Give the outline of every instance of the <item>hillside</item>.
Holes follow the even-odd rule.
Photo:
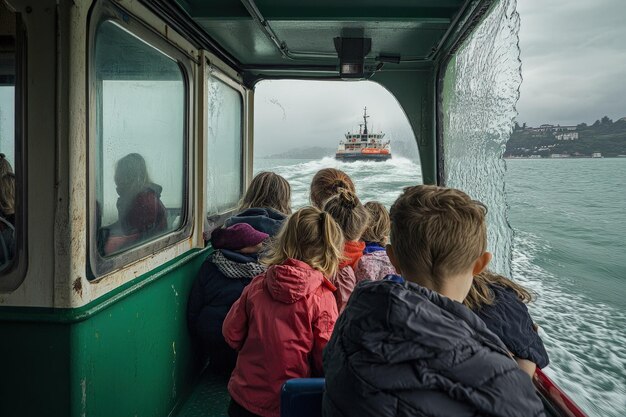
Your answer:
[[[621,155],[626,155],[626,119],[621,119],[615,122],[605,116],[601,120],[597,120],[593,125],[580,124],[575,126],[562,126],[544,125],[535,128],[516,125],[514,130],[506,146],[505,157],[527,157],[534,156],[549,157],[554,154],[565,155],[576,157],[589,157],[596,153],[600,153],[605,157],[615,157]]]

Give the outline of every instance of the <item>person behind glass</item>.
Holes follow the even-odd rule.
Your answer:
[[[4,154],[0,153],[0,270],[8,267],[15,254],[15,176],[11,165],[6,158]]]
[[[514,357],[521,369],[531,376],[535,373],[536,367],[543,368],[549,364],[549,358],[542,340],[537,332],[537,328],[530,315],[525,303],[532,302],[532,296],[530,292],[520,285],[502,276],[489,271],[484,271],[474,277],[471,288],[463,303],[481,318],[490,330],[500,338]]]
[[[154,183],[150,179],[144,158],[139,153],[130,153],[119,160],[116,165],[114,179],[119,197],[116,204],[118,215],[118,221],[109,227],[109,235],[103,251],[105,255],[118,251],[126,247],[167,230],[167,217],[166,210],[160,199],[162,187]]]
[[[377,201],[367,202],[364,206],[369,214],[369,222],[361,238],[365,243],[365,247],[363,251],[363,255],[358,262],[354,271],[357,282],[364,280],[379,280],[390,274],[395,274],[396,272],[386,253],[385,247],[388,242],[390,230],[390,219],[389,214],[385,206]]]
[[[6,158],[5,154],[0,153],[0,216],[12,226],[15,226],[15,177],[12,166]]]
[[[237,353],[227,345],[222,334],[222,326],[228,311],[254,277],[264,272],[266,268],[258,262],[258,254],[269,235],[256,230],[247,223],[238,223],[232,226],[215,230],[211,237],[211,245],[215,250],[202,265],[189,296],[187,315],[188,325],[192,338],[198,345],[203,360],[200,365],[204,366],[206,357],[210,360],[209,365],[214,372],[230,375],[235,365]]]
[[[356,279],[354,271],[363,254],[366,244],[360,239],[369,221],[369,214],[355,194],[349,190],[340,188],[336,194],[328,199],[324,205],[323,210],[327,212],[333,217],[340,227],[343,233],[345,240],[343,251],[343,258],[338,271],[333,280],[334,284],[337,288],[336,296],[339,312],[342,312],[356,284]]]
[[[316,173],[312,180],[310,190],[310,200],[312,205],[320,209],[323,207],[325,202],[331,197],[337,194],[340,189],[346,189],[356,194],[355,186],[351,178],[343,171],[333,168],[328,168],[320,170]]]
[[[286,179],[279,175],[271,172],[260,172],[253,179],[239,205],[237,214],[226,220],[225,226],[231,226],[238,223],[247,223],[257,230],[272,236],[276,235],[287,216],[291,214],[291,188]],[[205,233],[204,235],[207,241],[211,233]]]
[[[336,272],[342,254],[343,240],[342,232],[331,216],[313,207],[306,207],[294,213],[286,222],[261,259],[262,263],[268,266],[267,272],[253,279],[230,310],[223,324],[223,334],[226,341],[231,347],[239,352],[236,364],[228,385],[228,390],[232,399],[228,412],[230,417],[247,416],[280,417],[280,391],[284,382],[292,378],[304,378],[322,376],[322,352],[331,335],[338,312],[333,292],[335,288],[328,278]]]
[[[344,311],[338,320],[331,338],[324,352],[324,368],[326,373],[323,411],[324,417],[425,416],[488,416],[511,417],[545,416],[544,407],[527,375],[519,368],[500,339],[488,329],[484,322],[462,303],[470,290],[474,276],[482,272],[491,260],[491,254],[487,252],[486,209],[482,203],[473,200],[462,191],[429,185],[407,187],[391,208],[391,244],[387,246],[388,255],[399,275],[391,275],[380,281],[362,281],[356,287]]]

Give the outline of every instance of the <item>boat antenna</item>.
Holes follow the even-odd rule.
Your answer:
[[[363,124],[359,124],[359,134],[362,134],[362,130]]]
[[[364,117],[363,115],[364,123],[364,129],[363,133],[364,135],[368,135],[367,118],[370,116],[367,116],[366,111],[366,107],[364,107]]]

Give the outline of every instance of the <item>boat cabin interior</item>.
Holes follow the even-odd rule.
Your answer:
[[[398,100],[410,123],[419,148],[424,183],[445,183],[441,94],[448,63],[489,13],[508,0],[270,0],[0,0],[0,88],[10,88],[11,118],[14,122],[13,162],[17,181],[16,208],[16,250],[9,266],[0,271],[0,416],[224,416],[227,406],[226,377],[203,372],[206,359],[198,357],[186,327],[186,305],[192,283],[211,248],[205,246],[203,230],[216,227],[233,211],[252,176],[254,125],[254,87],[260,80],[285,79],[350,81],[371,80],[385,87]],[[113,178],[124,156],[141,151],[155,169],[155,184],[146,185],[146,195],[161,194],[164,218],[158,232],[146,237],[112,241],[118,196]],[[222,113],[215,111],[215,97],[220,99]]]

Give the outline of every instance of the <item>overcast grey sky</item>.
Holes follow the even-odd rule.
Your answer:
[[[614,120],[626,116],[626,6],[625,0],[518,0],[517,9],[521,18],[520,41],[523,79],[520,98],[517,108],[519,113],[518,120],[534,126],[544,123],[561,124],[592,123],[606,114]]]
[[[521,18],[520,41],[523,79],[518,107],[518,121],[533,126],[548,123],[565,125],[585,122],[589,124],[605,115],[615,120],[626,116],[626,0],[518,0],[518,10]],[[264,81],[257,86],[255,111],[256,153],[260,156],[277,153],[298,146],[335,146],[348,129],[358,129],[363,106],[367,106],[374,128],[383,130],[394,140],[413,139],[406,117],[392,95],[379,85],[371,82],[336,82]]]
[[[348,130],[357,131],[362,120],[363,107],[367,106],[369,118],[368,126],[377,132],[381,130],[394,140],[415,140],[405,115],[394,96],[377,83],[362,81],[354,82],[324,81],[270,80],[261,82],[257,87],[255,94],[255,149],[258,156],[280,153],[291,148],[316,146],[335,147]]]

